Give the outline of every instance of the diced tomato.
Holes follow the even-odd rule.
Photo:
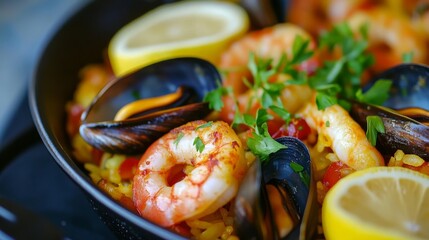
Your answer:
[[[138,159],[134,157],[129,157],[123,161],[119,167],[119,171],[120,177],[124,180],[128,180],[132,179],[137,168],[138,162],[139,164],[139,159]]]
[[[270,120],[268,122],[268,130],[270,134],[273,138],[276,138],[284,136],[292,136],[297,138],[301,140],[305,140],[311,132],[310,128],[304,119],[300,118],[296,118],[292,119],[288,126],[285,125],[285,121],[277,118],[276,119]]]
[[[320,61],[317,56],[314,56],[309,59],[303,62],[298,66],[298,70],[306,72],[309,75],[313,75],[316,71],[320,65]]]
[[[191,233],[190,228],[185,222],[181,222],[181,223],[176,224],[172,226],[171,225],[171,230],[178,233],[179,234],[186,237],[190,237],[192,236]]]
[[[322,179],[322,181],[323,185],[329,189],[335,185],[340,179],[344,177],[343,173],[346,169],[350,169],[350,167],[341,161],[336,161],[331,164],[327,169]]]
[[[79,131],[79,128],[81,124],[81,116],[85,109],[84,108],[84,107],[79,104],[72,104],[69,109],[68,113],[67,122],[67,126],[66,128],[69,135],[72,136],[76,135]]]

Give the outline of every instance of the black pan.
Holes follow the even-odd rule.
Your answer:
[[[176,234],[145,220],[122,206],[98,188],[91,180],[82,166],[73,160],[72,149],[65,129],[66,115],[65,108],[66,102],[71,99],[77,84],[79,70],[89,63],[103,63],[103,57],[110,39],[117,30],[128,22],[158,5],[172,1],[148,0],[129,1],[113,0],[102,0],[91,2],[66,21],[52,37],[41,55],[34,72],[33,78],[29,87],[29,99],[32,116],[38,131],[44,143],[58,164],[73,181],[87,194],[94,209],[106,224],[119,238],[130,239],[184,239]]]

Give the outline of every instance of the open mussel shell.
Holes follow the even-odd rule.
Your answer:
[[[312,177],[312,169],[310,157],[307,147],[298,138],[289,137],[275,139],[286,147],[269,156],[269,160],[261,165],[259,161],[255,161],[244,178],[237,195],[235,202],[235,210],[236,230],[239,237],[245,239],[309,239],[316,233],[318,208],[315,192],[315,184]],[[286,212],[292,220],[293,225],[292,231],[286,236],[282,236],[281,232],[283,227],[278,225],[274,219],[276,214],[282,211]],[[267,192],[266,187],[273,186],[281,199],[282,205],[282,209],[277,209],[270,205],[270,197]]]
[[[377,140],[376,147],[384,154],[392,156],[397,150],[402,150],[406,153],[410,153],[415,154],[426,160],[429,159],[429,127],[415,120],[395,112],[390,109],[377,106],[355,102],[352,104],[351,115],[366,131],[367,126],[366,117],[369,116],[378,116],[382,119],[386,133],[379,133],[377,136]]]
[[[104,88],[100,92],[82,116],[82,124],[80,128],[80,134],[88,143],[95,147],[109,152],[127,154],[138,154],[144,152],[151,143],[172,129],[193,120],[202,119],[210,113],[207,102],[203,104],[202,100],[206,93],[216,88],[221,78],[216,68],[210,63],[204,60],[195,58],[177,58],[163,61],[147,66],[111,82]],[[120,121],[114,121],[116,113],[124,106],[136,100],[136,96],[143,99],[157,97],[176,92],[178,88],[183,88],[182,96],[170,104],[156,108]]]
[[[355,102],[352,103],[351,115],[365,130],[367,126],[366,116],[375,115],[380,116],[383,121],[385,129],[385,133],[379,133],[376,146],[383,154],[391,155],[400,149],[406,153],[415,154],[426,160],[429,160],[429,129],[428,124],[429,112],[425,109],[429,109],[429,67],[425,65],[415,64],[402,64],[388,70],[374,78],[365,89],[367,89],[380,79],[387,79],[392,80],[392,87],[390,93],[389,98],[384,105],[384,107]]]
[[[374,77],[364,88],[364,90],[370,88],[374,83],[380,79],[387,79],[392,80],[392,87],[390,91],[390,97],[384,104],[384,106],[396,109],[410,107],[418,107],[426,109],[429,109],[429,66],[421,64],[408,63],[406,64],[401,64],[393,67]]]

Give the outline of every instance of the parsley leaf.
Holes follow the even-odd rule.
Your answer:
[[[194,129],[196,130],[212,126],[213,122],[214,121],[210,121],[197,127]]]
[[[252,136],[247,139],[247,144],[250,150],[263,162],[267,161],[270,154],[273,153],[277,152],[277,151],[286,147],[282,144],[273,139],[269,134],[268,131],[267,123],[263,123],[261,127],[260,128],[263,132],[258,134],[254,132],[253,131]]]
[[[402,59],[403,63],[411,63],[412,61],[414,56],[414,52],[411,51],[411,52],[404,53],[402,56]]]
[[[383,123],[382,119],[378,116],[372,115],[374,116],[368,116],[366,117],[367,125],[367,129],[366,134],[367,138],[370,142],[372,146],[376,146],[377,136],[378,133],[385,133],[384,123]]]
[[[374,83],[374,85],[368,90],[367,90],[364,94],[360,88],[356,93],[356,98],[361,102],[377,105],[382,105],[389,97],[389,92],[392,84],[392,80],[387,80],[381,79]]]
[[[309,187],[310,181],[310,177],[308,173],[305,170],[303,166],[295,162],[290,162],[290,166],[295,173],[298,173],[301,179],[307,187]]]
[[[193,144],[196,148],[197,151],[201,153],[204,150],[205,146],[205,145],[202,140],[198,137],[197,136],[194,140]]]
[[[176,149],[177,147],[177,146],[181,139],[182,139],[184,135],[182,132],[178,132],[180,133],[178,134],[176,139],[175,139],[173,143],[176,145]]]
[[[325,94],[326,93],[318,92],[316,96],[316,104],[318,108],[318,110],[323,110],[326,108],[335,104],[337,104],[337,98],[333,96]]]
[[[136,100],[138,100],[142,98],[140,92],[137,90],[133,90],[131,93],[132,97]]]
[[[221,110],[223,108],[224,104],[222,100],[222,96],[224,96],[231,92],[231,90],[232,89],[220,86],[219,87],[207,93],[204,97],[203,101],[209,103],[209,108],[217,111]]]
[[[355,99],[356,93],[360,88],[360,80],[363,72],[374,63],[374,57],[366,52],[368,44],[366,36],[367,29],[365,25],[360,29],[362,38],[355,38],[349,26],[345,23],[341,23],[334,26],[332,30],[321,35],[320,42],[320,48],[325,48],[331,52],[335,50],[341,52],[340,57],[337,59],[324,61],[323,64],[309,80],[309,85],[318,92],[318,96],[322,91],[324,95],[319,95],[318,109],[322,110],[329,106],[338,102],[335,98],[351,99]]]

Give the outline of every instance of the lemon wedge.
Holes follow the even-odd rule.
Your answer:
[[[144,66],[163,60],[176,57],[198,57],[209,61],[215,64],[220,56],[220,54],[226,47],[232,41],[246,32],[249,27],[249,19],[245,10],[235,3],[219,1],[184,1],[162,5],[152,10],[124,26],[114,35],[109,44],[108,51],[109,59],[115,75],[120,76],[124,75]]]
[[[374,167],[352,173],[341,180],[327,193],[322,209],[322,222],[326,239],[332,240],[343,239],[354,240],[352,239],[367,240],[375,239],[379,240],[392,239],[429,239],[429,177],[418,172],[400,167]]]

